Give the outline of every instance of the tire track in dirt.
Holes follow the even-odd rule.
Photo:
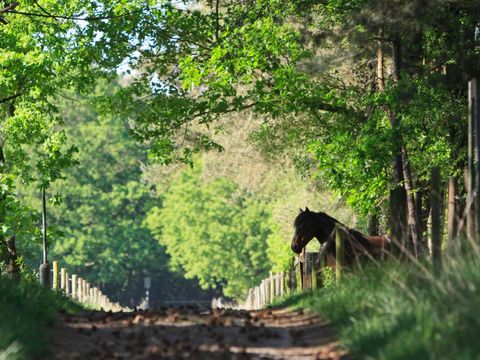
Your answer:
[[[341,348],[332,327],[316,315],[283,309],[252,311],[228,310],[201,310],[197,308],[163,309],[125,313],[85,312],[75,315],[61,314],[61,320],[54,330],[51,358],[66,360],[73,359],[214,359],[352,359],[345,349]]]

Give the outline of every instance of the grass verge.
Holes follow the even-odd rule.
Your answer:
[[[60,310],[76,312],[82,308],[60,293],[47,290],[34,283],[23,281],[14,281],[4,277],[0,277],[0,360],[15,360],[36,358],[45,353],[50,333],[47,329],[52,327]]]
[[[282,300],[278,305],[314,310],[337,326],[341,340],[353,353],[363,358],[386,359],[480,359],[480,342],[477,338],[480,334],[480,256],[471,256],[467,259],[461,258],[447,259],[442,274],[435,279],[428,265],[420,263],[384,263],[379,266],[370,265],[350,273],[339,284],[308,293],[294,294]]]

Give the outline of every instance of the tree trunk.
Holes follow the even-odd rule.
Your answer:
[[[15,236],[9,236],[6,240],[7,249],[8,261],[7,270],[7,274],[12,277],[17,277],[20,273],[20,269],[17,261],[18,259],[16,247]]]
[[[413,180],[409,163],[407,150],[405,146],[402,147],[402,152],[403,172],[405,180],[405,189],[407,194],[407,198],[408,222],[412,240],[413,250],[414,254],[417,258],[418,254],[419,245],[421,241],[421,232],[419,219],[418,212],[416,208],[417,204],[415,194],[413,190]]]
[[[17,260],[18,260],[15,237],[14,235],[5,238],[0,239],[5,242],[6,247],[7,251],[7,272],[9,276],[16,277],[19,275],[20,271]],[[6,217],[6,193],[2,193],[0,196],[1,209],[0,210],[0,224],[4,224]],[[6,161],[4,151],[4,145],[2,142],[0,145],[0,172],[4,171],[6,165]],[[15,111],[15,107],[12,100],[9,104],[8,109],[9,116],[13,116]]]
[[[397,117],[393,110],[389,107],[389,113],[391,125],[394,134],[396,139],[400,142],[394,150],[394,179],[397,186],[399,185],[404,186],[404,175],[403,169],[404,169],[402,157],[403,140],[401,135],[399,131],[399,126]],[[401,63],[401,51],[400,40],[399,36],[395,36],[393,43],[393,75],[394,81],[396,84],[399,80]]]
[[[419,242],[421,238],[419,220],[417,216],[417,213],[415,201],[415,195],[413,191],[413,178],[408,161],[408,154],[401,135],[398,129],[399,127],[397,116],[391,109],[390,114],[391,125],[396,138],[399,142],[399,146],[394,157],[394,175],[396,183],[402,185],[405,189],[406,198],[405,201],[405,205],[408,217],[408,221],[413,250],[415,255],[417,255]],[[400,76],[402,64],[401,47],[401,39],[399,34],[396,34],[392,42],[393,62],[393,74],[394,82],[398,83]]]

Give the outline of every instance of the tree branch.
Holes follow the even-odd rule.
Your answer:
[[[219,4],[220,0],[216,0],[216,12],[215,16],[216,20],[215,39],[216,42],[218,42],[219,38]]]
[[[124,14],[118,15],[103,16],[85,17],[73,16],[51,15],[39,13],[35,13],[25,12],[13,10],[7,10],[6,13],[16,14],[21,15],[38,17],[49,18],[69,20],[88,21],[95,21],[111,19],[121,18],[131,14],[141,12],[141,10],[130,12]]]
[[[0,13],[3,13],[8,12],[12,10],[19,5],[19,2],[15,2],[7,6],[2,9],[0,9]]]
[[[17,94],[1,99],[0,100],[0,104],[6,103],[22,95],[22,93],[17,93]]]

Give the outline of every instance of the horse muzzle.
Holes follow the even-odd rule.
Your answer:
[[[299,254],[302,252],[303,247],[298,244],[292,244],[291,248],[294,253]]]

